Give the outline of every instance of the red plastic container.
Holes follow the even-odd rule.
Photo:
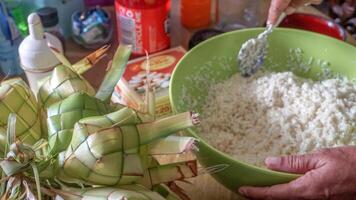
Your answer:
[[[170,39],[168,33],[168,20],[169,0],[116,0],[115,3],[116,14],[119,42],[126,44],[133,44],[133,49],[132,53],[135,55],[144,55],[146,50],[149,53],[154,53],[169,48],[170,44]]]
[[[283,27],[294,28],[299,29],[306,30],[319,33],[333,37],[337,39],[345,41],[346,39],[346,33],[344,29],[339,25],[333,21],[325,18],[314,15],[308,14],[299,13],[295,13],[290,15],[289,15],[281,22],[280,26]]]

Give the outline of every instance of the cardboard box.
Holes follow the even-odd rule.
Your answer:
[[[172,114],[172,110],[169,99],[169,84],[171,77],[173,71],[179,60],[183,57],[186,52],[184,48],[180,47],[177,47],[156,53],[149,56],[150,71],[149,76],[151,80],[151,84],[153,82],[155,86],[156,108],[156,116],[159,117],[166,116]],[[146,57],[142,57],[129,61],[125,71],[123,77],[129,84],[129,86],[139,93],[143,99],[144,98],[147,73],[146,70],[147,64]],[[118,103],[126,105],[126,102],[121,98],[120,91],[118,84],[115,88],[114,93],[112,97],[112,101]]]

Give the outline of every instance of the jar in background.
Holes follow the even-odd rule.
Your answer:
[[[114,29],[111,17],[110,18],[110,13],[98,6],[97,7],[93,7],[86,10],[82,12],[75,12],[72,16],[72,37],[76,43],[86,48],[91,49],[96,49],[100,47],[105,44],[109,43],[111,41],[113,33],[113,29]]]
[[[169,0],[138,0],[134,1],[130,0],[116,0],[115,3],[119,43],[134,45],[132,53],[135,55],[144,55],[146,50],[149,53],[154,53],[169,48],[170,44],[170,40],[168,32],[168,20]]]
[[[39,16],[41,20],[43,27],[44,31],[48,33],[50,33],[55,36],[61,41],[63,49],[65,49],[64,47],[65,41],[63,33],[63,31],[59,25],[58,13],[56,8],[48,7],[45,7],[38,9],[36,12]]]
[[[215,28],[225,31],[225,32],[244,28],[253,27],[263,26],[266,21],[268,10],[270,4],[270,0],[257,1],[255,0],[218,0],[218,15],[219,13],[217,24]]]

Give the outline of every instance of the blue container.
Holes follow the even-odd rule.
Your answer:
[[[16,76],[22,74],[23,72],[22,68],[20,67],[20,63],[18,51],[18,48],[22,40],[21,36],[14,41],[13,42],[7,41],[0,42],[0,65],[2,73],[7,76]]]

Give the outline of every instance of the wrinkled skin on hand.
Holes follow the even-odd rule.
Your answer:
[[[241,187],[239,190],[240,194],[250,199],[271,199],[275,200],[282,199],[330,199],[341,200],[356,199],[356,146],[352,146],[348,147],[344,147],[325,149],[314,152],[310,154],[279,157],[273,157],[267,158],[265,162],[268,168],[273,170],[285,172],[305,174],[297,179],[286,184],[275,185],[270,187]]]
[[[322,2],[322,0],[272,0],[270,5],[268,17],[267,24],[275,24],[277,21],[282,12],[285,12],[286,14],[290,14],[292,13],[299,7],[310,4],[318,4]]]

